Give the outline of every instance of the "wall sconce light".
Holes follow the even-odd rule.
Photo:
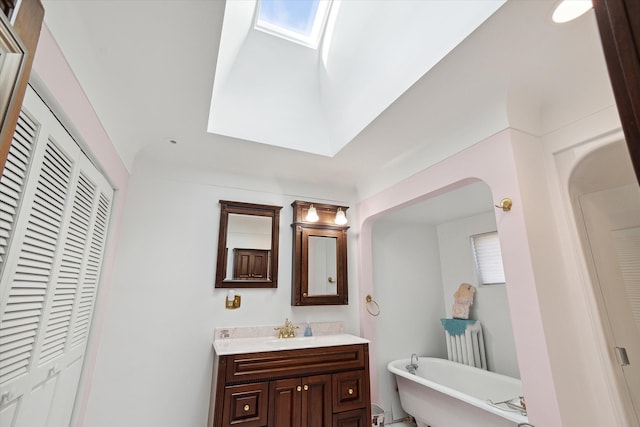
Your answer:
[[[348,220],[347,219],[344,211],[340,208],[338,208],[336,213],[334,222],[338,225],[343,225],[347,224]]]
[[[318,216],[316,208],[311,204],[306,215],[306,221],[311,222],[315,222],[319,221],[319,216]]]
[[[236,309],[240,307],[241,303],[241,297],[240,295],[236,295],[234,290],[229,290],[228,293],[227,297],[225,300],[225,308],[228,309]]]

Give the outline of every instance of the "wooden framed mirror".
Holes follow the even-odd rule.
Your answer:
[[[336,215],[340,209],[344,214],[349,207],[300,201],[295,201],[291,204],[294,210],[293,237],[292,305],[296,306],[315,305],[348,305],[347,253],[347,234],[348,226],[335,224]],[[309,220],[307,216],[311,208],[315,209],[317,220]]]
[[[0,172],[4,169],[5,164],[15,130],[29,78],[42,25],[44,14],[44,8],[40,0],[0,0],[0,161]]]
[[[221,210],[215,288],[277,288],[278,269],[279,216],[282,206],[276,206],[220,200]]]

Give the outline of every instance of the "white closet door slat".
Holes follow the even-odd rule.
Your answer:
[[[13,229],[25,184],[25,180],[30,166],[30,162],[38,131],[38,125],[28,117],[25,113],[21,112],[11,146],[8,153],[4,171],[0,180],[0,210],[2,217],[0,224],[0,260],[0,277],[5,263],[5,256]]]
[[[17,408],[11,418],[16,425],[33,425],[33,413],[42,413],[43,425],[68,425],[80,374],[95,301],[106,237],[113,189],[34,91],[29,88],[25,97],[21,119],[14,137],[0,186],[0,322],[0,388],[10,388],[13,396],[6,404]],[[55,386],[55,393],[44,394],[40,391],[44,377],[47,384],[67,384],[63,387]]]
[[[5,352],[12,348],[15,341],[24,338],[21,333],[16,333],[9,321],[18,318],[23,319],[22,329],[28,325],[35,333],[41,323],[46,295],[46,291],[54,263],[55,248],[57,237],[54,231],[62,226],[62,212],[54,212],[64,206],[66,198],[66,190],[70,185],[72,161],[55,145],[48,140],[42,165],[43,170],[56,169],[56,182],[51,182],[52,175],[47,176],[40,174],[33,199],[41,202],[32,206],[28,213],[28,223],[25,233],[25,237],[18,248],[19,252],[15,273],[9,278],[10,282],[7,301],[0,325],[0,333],[3,337],[0,341],[0,359],[5,359]],[[0,370],[0,384],[27,373],[28,367],[33,358],[34,342],[25,346],[25,351],[11,358],[11,362],[4,369]],[[33,248],[44,247],[45,251],[38,251],[42,255],[33,260]],[[25,288],[31,289],[29,295],[17,291]],[[44,202],[51,199],[51,203]]]
[[[81,287],[81,278],[91,222],[91,212],[96,200],[96,186],[81,170],[74,192],[70,216],[70,224],[63,245],[60,271],[54,289],[54,296],[53,309],[64,313],[65,317],[71,318],[78,289]],[[40,358],[40,364],[45,363],[63,354],[69,330],[70,322],[62,325],[50,316],[47,326]]]
[[[106,239],[106,231],[109,219],[111,200],[110,196],[102,192],[99,196],[98,201],[93,230],[91,235],[89,253],[86,263],[86,270],[79,299],[74,325],[74,329],[71,346],[73,347],[83,344],[86,340],[90,324],[92,311],[95,299],[101,265]]]

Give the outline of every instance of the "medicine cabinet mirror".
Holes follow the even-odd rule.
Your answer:
[[[20,88],[19,87],[25,68],[27,53],[26,49],[2,11],[0,11],[0,120],[0,136],[4,143],[6,130],[8,127],[13,136],[13,126],[9,127],[9,121],[13,105],[19,105],[21,101],[14,101]],[[0,171],[4,163],[4,155],[0,164]],[[10,6],[3,4],[3,9]],[[7,141],[11,143],[11,136]]]
[[[280,206],[276,206],[220,200],[221,210],[215,287],[224,288],[277,288],[278,274],[278,247]]]
[[[349,227],[345,225],[337,225],[335,221],[339,208],[344,213],[348,208],[344,206],[331,205],[299,201],[295,201],[291,204],[294,210],[293,237],[293,266],[292,305],[296,306],[315,305],[348,305],[347,258],[347,231]],[[317,214],[316,220],[310,219],[307,215],[312,207]]]

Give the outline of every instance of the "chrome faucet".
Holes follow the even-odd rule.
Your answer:
[[[418,369],[418,357],[414,352],[411,356],[410,364],[407,365],[406,368],[408,372],[414,375],[416,374],[416,370]],[[415,363],[414,361],[415,358]]]
[[[300,328],[298,326],[294,326],[291,321],[287,318],[285,321],[284,326],[275,328],[273,329],[279,331],[278,338],[291,338],[295,337],[295,329],[296,329]]]

